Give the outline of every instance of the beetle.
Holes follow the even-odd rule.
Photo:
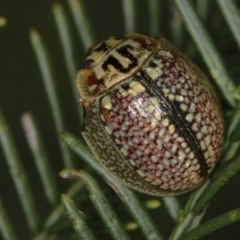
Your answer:
[[[166,39],[160,37],[156,39],[139,34],[125,34],[112,36],[94,45],[88,51],[84,63],[84,67],[79,71],[76,82],[78,91],[81,98],[80,102],[84,109],[84,120],[82,134],[89,147],[97,159],[107,171],[124,184],[134,189],[147,194],[159,196],[167,196],[180,194],[196,188],[203,183],[212,171],[220,156],[223,139],[223,120],[217,96],[209,81],[202,71]]]

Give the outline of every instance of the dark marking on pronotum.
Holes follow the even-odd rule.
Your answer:
[[[111,55],[107,58],[107,59],[103,64],[102,66],[103,70],[108,71],[109,68],[107,67],[110,65],[114,67],[114,68],[120,72],[124,73],[128,73],[130,71],[134,68],[138,66],[138,59],[133,56],[128,50],[129,49],[133,50],[134,49],[133,46],[129,45],[125,45],[121,47],[117,49],[116,48],[116,53],[117,52],[122,56],[129,59],[131,63],[126,67],[124,67],[118,59]]]
[[[99,51],[103,51],[104,52],[109,50],[109,48],[107,44],[105,43],[107,42],[102,42],[100,46],[94,49],[94,51],[101,52]]]

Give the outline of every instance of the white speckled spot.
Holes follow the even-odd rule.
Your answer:
[[[172,134],[175,132],[175,127],[172,123],[169,127],[169,133]]]
[[[163,170],[163,165],[162,164],[158,164],[157,166],[159,170]]]
[[[176,97],[172,94],[169,94],[168,97],[170,101],[173,101],[175,98]]]
[[[168,178],[164,175],[162,175],[161,178],[164,182],[167,182],[168,180]],[[164,185],[163,184],[163,186],[164,186]],[[167,185],[167,187],[168,187],[168,186]]]
[[[192,163],[194,164],[192,165],[196,165],[198,161],[197,160],[196,158],[195,158]]]
[[[188,168],[190,166],[191,162],[190,160],[187,160],[185,164],[184,163],[185,168]]]
[[[209,155],[212,156],[214,155],[214,152],[212,146],[209,146],[208,149]]]
[[[205,132],[206,134],[208,130],[206,126],[204,126],[201,128],[201,132],[205,134]]]
[[[103,115],[101,114],[100,113],[101,120],[104,121],[105,121],[105,119]]]
[[[195,118],[198,123],[201,122],[201,116],[202,118],[201,113],[197,113],[195,117]]]
[[[180,104],[180,108],[184,111],[188,110],[187,109],[187,105],[185,104]]]
[[[155,115],[156,120],[158,120],[158,122],[161,118],[161,116],[159,112],[157,111],[156,110]]]
[[[161,128],[158,134],[159,136],[163,136],[165,133],[165,129],[163,128]]]
[[[200,169],[200,165],[198,164],[194,167],[195,171],[196,171]]]
[[[138,174],[142,177],[146,176],[145,175],[145,173],[144,172],[140,170],[136,170]]]
[[[185,82],[185,78],[184,77],[180,77],[179,80],[180,82],[184,83]]]
[[[120,88],[119,91],[122,97],[123,97],[127,96],[128,92],[127,94],[127,90],[126,92],[123,88]]]
[[[154,118],[151,122],[151,126],[153,130],[157,125],[157,123],[155,119]]]
[[[194,117],[195,116],[191,113],[190,113],[186,115],[186,119],[188,122],[192,122],[192,121]]]
[[[158,52],[160,56],[164,56],[172,58],[173,56],[172,55],[169,51],[163,50],[161,50]]]
[[[149,136],[149,137],[152,141],[155,137],[155,133],[153,132],[151,132]]]
[[[144,151],[144,152],[146,155],[150,153],[150,149],[148,148],[147,147]]]
[[[153,80],[162,75],[162,70],[159,68],[147,68],[146,70],[148,74]]]
[[[127,153],[128,154],[126,149],[122,148],[121,147],[121,151],[125,157],[126,155],[127,157]]]
[[[168,158],[172,155],[170,153],[166,151],[164,155],[165,155],[166,158]]]
[[[208,146],[210,144],[211,140],[211,139],[210,135],[207,135],[204,140],[206,145]]]
[[[171,165],[176,165],[177,164],[177,160],[176,159],[172,159],[171,161]]]
[[[169,89],[165,88],[162,89],[162,90],[164,94],[168,94],[169,93]]]
[[[135,166],[136,165],[134,160],[131,159],[129,160],[132,166]]]
[[[196,104],[193,102],[191,102],[190,106],[190,110],[191,112],[195,112],[196,108]]]
[[[147,178],[145,178],[146,181],[151,182],[152,180],[153,179]]]
[[[181,146],[183,149],[187,147],[187,143],[186,142],[182,142],[181,145]]]
[[[189,155],[189,159],[193,159],[194,157],[194,153],[192,151]]]
[[[154,107],[152,105],[148,107],[148,112],[151,113],[154,111]]]
[[[129,88],[128,93],[134,96],[136,96],[140,93],[145,91],[146,90],[144,86],[138,82],[134,81],[131,81],[129,85],[130,86],[130,90]]]
[[[178,147],[178,145],[177,144],[173,144],[171,150],[172,153],[175,153]]]
[[[156,156],[152,156],[151,159],[153,162],[158,162],[158,157]]]
[[[203,133],[199,132],[197,134],[197,138],[199,141],[202,137],[202,134]]]
[[[166,127],[169,125],[169,119],[167,118],[163,120],[162,124],[165,128]]]
[[[157,147],[159,150],[162,149],[162,144],[161,140],[158,139],[157,142]]]
[[[90,93],[91,92],[92,92],[99,86],[95,84],[93,85],[88,87]]]
[[[186,157],[186,155],[183,151],[179,151],[179,159],[182,160]]]
[[[110,127],[106,126],[105,127],[106,132],[110,135],[112,134],[112,129]]]
[[[168,143],[171,138],[170,135],[166,135],[164,139],[163,138],[164,142],[166,142],[167,144],[167,141]]]
[[[103,107],[107,109],[111,109],[112,107],[111,100],[108,94],[107,96],[106,96],[102,99],[102,103]]]
[[[194,123],[192,127],[193,131],[197,132],[198,130],[198,128],[197,123]]]
[[[201,149],[204,150],[206,149],[206,146],[203,140],[202,142],[201,140],[200,145]]]
[[[150,101],[156,106],[159,107],[160,105],[157,99],[158,98],[153,97],[149,99],[151,100]]]
[[[175,99],[180,102],[183,102],[184,101],[184,97],[179,95],[176,95]]]
[[[181,89],[181,94],[185,96],[187,95],[187,91],[185,89]]]
[[[188,147],[189,148],[185,149],[185,152],[188,153],[190,152],[190,148]]]
[[[121,127],[122,130],[125,131],[129,128],[128,127],[127,125],[123,124]]]
[[[141,140],[137,137],[134,137],[133,140],[134,143],[139,143],[140,141]]]
[[[183,142],[185,140],[181,137],[178,137],[177,140],[179,142]]]

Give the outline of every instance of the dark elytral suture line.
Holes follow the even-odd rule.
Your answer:
[[[161,90],[156,84],[152,78],[148,75],[146,71],[142,70],[141,69],[141,74],[143,78],[147,80],[147,83],[155,94],[158,96],[161,102],[162,106],[166,111],[167,112],[169,117],[175,126],[179,126],[177,128],[180,134],[186,141],[189,145],[197,158],[199,162],[201,170],[201,174],[203,178],[207,176],[207,164],[206,164],[204,156],[200,146],[194,135],[194,133],[191,127],[186,126],[189,125],[184,119],[181,114],[181,110],[169,100],[166,98]]]

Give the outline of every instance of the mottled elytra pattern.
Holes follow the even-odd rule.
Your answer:
[[[187,57],[183,55],[168,42],[164,39],[152,40],[145,36],[132,34],[115,40],[120,42],[116,44],[102,57],[94,67],[82,70],[80,88],[84,82],[84,77],[87,86],[90,75],[99,76],[100,72],[109,71],[113,73],[120,72],[122,81],[111,82],[111,86],[97,94],[86,96],[82,101],[85,108],[85,119],[83,131],[84,137],[92,151],[103,166],[116,177],[127,185],[139,191],[155,195],[170,195],[179,194],[190,190],[201,184],[212,171],[220,155],[223,138],[223,122],[216,98],[212,88],[204,75]],[[91,56],[96,56],[93,49],[86,60],[91,63]],[[106,42],[97,44],[106,48]],[[124,54],[119,55],[123,48]],[[139,62],[137,55],[141,57]],[[98,77],[95,82],[99,81]]]

